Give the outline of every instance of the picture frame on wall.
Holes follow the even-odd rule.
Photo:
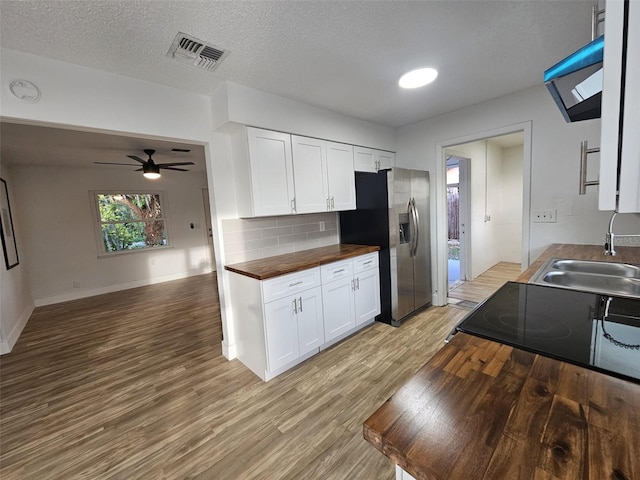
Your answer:
[[[17,248],[17,243],[15,237],[9,199],[7,183],[5,180],[0,178],[0,231],[6,268],[8,270],[18,265],[19,263]]]

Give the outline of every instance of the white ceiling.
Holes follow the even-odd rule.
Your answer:
[[[397,127],[541,84],[543,71],[590,40],[591,0],[505,0],[389,1],[326,0],[288,1],[91,0],[71,1],[34,0],[26,1],[0,0],[0,46],[204,94],[210,93],[227,80],[389,127]],[[178,161],[168,150],[187,146],[170,142],[21,125],[1,124],[1,158],[8,163],[92,166],[94,161],[127,162],[126,154],[142,156],[142,148],[156,148],[156,162]],[[231,52],[213,73],[171,60],[165,55],[179,30]],[[411,68],[424,65],[436,67],[440,73],[434,84],[419,90],[401,90],[397,85],[398,75]],[[191,146],[193,152],[184,159],[196,162],[193,171],[205,171],[203,147]]]
[[[26,1],[0,0],[0,46],[205,94],[212,92],[221,82],[227,80],[383,125],[397,127],[541,84],[544,70],[590,40],[592,0],[516,0],[376,1],[336,0],[280,1],[96,0],[68,1],[36,0]],[[165,55],[179,30],[232,52],[212,73],[170,59]],[[441,72],[434,84],[419,90],[405,91],[396,86],[400,73],[422,64],[435,67]]]

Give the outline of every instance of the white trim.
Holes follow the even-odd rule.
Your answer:
[[[435,220],[435,242],[432,242],[432,253],[435,278],[432,305],[437,306],[447,305],[447,245],[445,239],[446,234],[440,234],[447,231],[446,170],[445,149],[460,144],[483,140],[516,132],[523,131],[523,201],[522,224],[522,247],[521,269],[526,269],[530,262],[530,219],[531,185],[532,137],[532,122],[529,121],[441,141],[436,144],[436,159],[435,192],[439,192],[434,196]]]
[[[12,331],[8,334],[7,339],[3,339],[0,343],[0,356],[11,352],[23,330],[31,316],[34,310],[35,306],[33,303],[26,307]]]
[[[37,299],[35,299],[35,305],[36,307],[65,302],[118,291],[166,282],[203,274],[211,273],[213,269],[209,267],[208,268],[191,270],[185,272],[155,277],[119,284],[112,285],[70,293]]]
[[[232,360],[237,358],[237,349],[235,345],[236,344],[230,345],[226,340],[222,340],[221,344],[222,348],[222,353],[224,357],[228,360]]]

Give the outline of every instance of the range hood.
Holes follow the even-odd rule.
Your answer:
[[[601,105],[603,70],[604,34],[574,53],[545,71],[544,76],[545,83],[566,121],[571,122],[599,118],[601,114]]]

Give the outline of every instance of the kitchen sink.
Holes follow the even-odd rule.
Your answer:
[[[535,273],[529,283],[540,285],[554,286],[603,294],[635,298],[640,298],[640,266],[620,263],[565,259],[550,259]]]
[[[640,267],[634,265],[619,263],[599,261],[578,260],[570,259],[553,259],[549,266],[553,269],[569,272],[575,272],[608,275],[640,279]]]

